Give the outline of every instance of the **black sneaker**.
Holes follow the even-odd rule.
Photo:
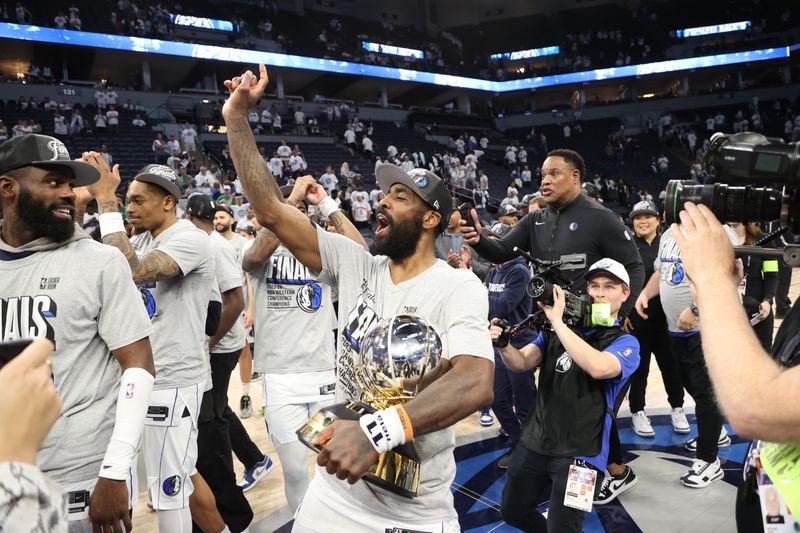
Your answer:
[[[252,416],[252,412],[251,399],[249,395],[242,395],[240,401],[240,418],[244,419],[248,418]]]
[[[593,502],[596,505],[605,505],[616,499],[619,495],[633,487],[638,483],[638,479],[633,471],[630,467],[626,466],[624,472],[618,476],[606,475],[601,486],[595,494]]]
[[[508,469],[511,457],[513,450],[510,450],[500,458],[497,465],[499,469],[503,469],[504,470]]]

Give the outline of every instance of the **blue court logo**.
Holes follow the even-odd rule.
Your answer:
[[[299,289],[296,294],[296,300],[299,307],[304,311],[308,313],[316,312],[321,306],[322,302],[322,289],[320,285],[316,283],[308,283]]]
[[[182,487],[182,478],[176,475],[165,479],[162,485],[163,492],[168,496],[173,496],[179,493]]]

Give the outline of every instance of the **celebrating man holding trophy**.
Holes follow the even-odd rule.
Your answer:
[[[267,70],[262,64],[258,78],[250,71],[225,83],[231,93],[223,108],[233,162],[259,222],[271,230],[302,264],[320,274],[318,279],[338,288],[339,312],[337,359],[337,401],[346,403],[310,442],[319,448],[317,472],[295,517],[294,531],[338,532],[382,531],[393,528],[442,532],[459,531],[450,486],[455,473],[453,424],[492,401],[493,353],[487,325],[488,300],[485,288],[470,271],[454,269],[434,257],[434,241],[447,224],[453,203],[446,186],[438,176],[421,168],[407,173],[392,164],[380,164],[376,169],[377,182],[386,196],[378,208],[373,256],[351,241],[313,226],[296,210],[284,204],[278,185],[260,156],[247,119],[247,112],[256,105],[268,84]],[[325,218],[338,209],[331,198],[317,206]]]

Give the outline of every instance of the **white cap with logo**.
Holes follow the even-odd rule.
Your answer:
[[[588,281],[593,276],[603,273],[608,274],[618,279],[627,285],[630,285],[630,280],[629,275],[623,265],[615,260],[610,258],[603,258],[591,265],[587,271],[583,275],[584,279]]]

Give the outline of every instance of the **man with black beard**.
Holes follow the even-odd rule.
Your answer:
[[[64,402],[61,414],[37,453],[37,466],[59,484],[70,500],[69,532],[131,529],[129,510],[132,506],[131,468],[141,437],[155,374],[149,337],[153,331],[140,296],[131,279],[131,270],[120,251],[93,241],[75,222],[75,187],[89,186],[98,180],[101,174],[87,163],[71,161],[65,146],[56,138],[40,135],[24,135],[0,144],[0,202],[4,216],[0,230],[0,341],[40,337],[50,339],[56,347],[51,356],[54,385]]]
[[[373,251],[389,255],[373,255],[351,240],[312,225],[300,211],[284,203],[280,188],[260,155],[246,115],[262,97],[268,83],[266,68],[261,64],[258,78],[250,71],[224,83],[231,93],[223,108],[232,159],[258,219],[308,270],[319,273],[316,281],[336,287],[339,297],[336,367],[336,402],[362,398],[353,370],[359,359],[359,350],[368,332],[380,321],[401,314],[413,314],[434,327],[443,341],[442,359],[436,369],[425,377],[424,383],[403,383],[403,387],[418,391],[410,402],[364,415],[358,420],[335,420],[313,442],[324,446],[317,458],[317,471],[295,516],[293,531],[346,533],[400,529],[438,532],[459,530],[450,487],[455,475],[453,424],[492,401],[493,353],[488,331],[488,296],[478,278],[464,269],[454,269],[434,256],[434,242],[449,220],[452,201],[446,185],[438,176],[422,168],[406,172],[392,164],[378,164],[375,173],[385,197],[379,204]],[[418,496],[411,500],[360,479],[377,461],[380,454],[413,440],[421,462]],[[339,209],[333,198],[321,200],[318,210],[326,218]]]

